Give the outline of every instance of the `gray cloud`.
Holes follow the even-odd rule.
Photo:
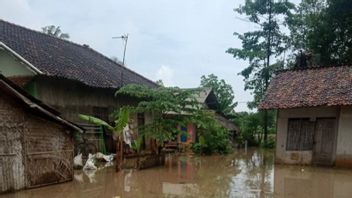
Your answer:
[[[108,56],[116,56],[122,59],[122,41],[110,39],[113,36],[117,36],[129,32],[130,38],[128,43],[126,60],[128,67],[154,80],[158,77],[157,72],[164,67],[172,71],[170,83],[175,86],[186,87],[194,87],[199,85],[201,75],[215,74],[232,84],[237,101],[247,101],[252,99],[251,95],[243,90],[243,79],[237,74],[246,66],[246,62],[234,60],[230,55],[225,53],[226,49],[230,47],[240,47],[240,43],[231,35],[235,31],[246,31],[254,27],[244,22],[237,20],[232,9],[244,1],[232,0],[179,0],[175,1],[165,0],[152,0],[148,1],[142,0],[106,0],[102,1],[90,0],[62,0],[58,1],[40,0],[1,0],[0,5],[0,18],[31,28],[39,30],[43,26],[51,24],[60,25],[62,30],[69,33],[72,41],[87,44]],[[247,110],[245,103],[240,103],[236,110],[238,111]]]

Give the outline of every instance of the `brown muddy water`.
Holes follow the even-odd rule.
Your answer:
[[[76,197],[89,198],[142,197],[236,197],[269,197],[302,198],[306,197],[313,198],[352,197],[352,170],[344,170],[340,169],[297,166],[273,165],[273,151],[254,150],[238,150],[233,154],[225,156],[207,156],[203,157],[187,155],[181,156],[168,156],[165,166],[142,170],[126,170],[116,173],[113,167],[101,168],[95,172],[76,171],[72,182],[1,195],[0,198],[59,198],[63,197],[72,198]]]

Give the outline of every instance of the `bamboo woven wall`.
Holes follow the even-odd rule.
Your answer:
[[[21,109],[12,104],[13,102],[7,98],[2,94],[0,94],[0,193],[3,192],[15,190],[20,189],[25,187],[24,173],[23,152],[22,145],[23,139],[24,117]]]
[[[42,116],[36,115],[24,109],[14,100],[3,95],[0,95],[0,193],[10,191],[62,182],[72,180],[73,176],[73,139],[68,131],[62,126],[52,121],[46,119]]]
[[[25,134],[26,162],[27,186],[31,187],[44,185],[72,180],[73,170],[73,158],[74,146],[73,140],[63,127],[59,125],[38,117],[31,117],[26,121]]]

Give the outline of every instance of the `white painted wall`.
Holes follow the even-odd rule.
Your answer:
[[[338,155],[352,155],[352,107],[342,107],[340,113],[340,117],[338,125],[337,148],[336,151],[337,156]]]
[[[0,49],[0,73],[7,77],[10,76],[33,76],[34,74],[33,72],[26,67],[24,63],[23,63],[18,59],[12,55],[8,52]]]
[[[340,116],[338,126],[337,144],[336,151],[336,160],[335,165],[339,167],[352,168],[352,107],[346,107],[348,106],[344,107],[341,107],[340,114]]]
[[[288,118],[310,118],[313,122],[316,118],[331,117],[338,117],[338,108],[334,107],[315,107],[311,108],[306,108],[288,109],[280,110],[278,111],[277,130],[276,154],[275,159],[277,163],[295,164],[311,164],[312,160],[312,151],[286,151],[286,145],[288,125]]]

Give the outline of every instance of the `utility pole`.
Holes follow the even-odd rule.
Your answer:
[[[129,35],[127,34],[123,34],[125,35],[114,37],[111,38],[114,39],[122,39],[124,42],[124,48],[123,59],[122,64],[123,62],[123,66],[125,66],[125,59],[127,44]]]

